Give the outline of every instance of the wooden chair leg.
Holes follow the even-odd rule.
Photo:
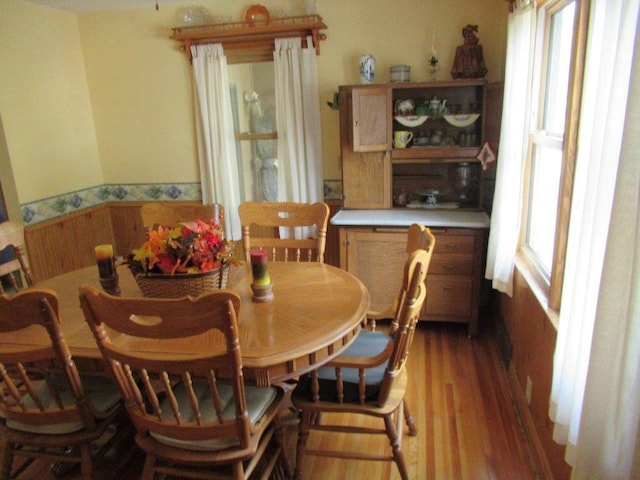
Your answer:
[[[409,409],[408,404],[405,397],[403,400],[403,404],[404,416],[405,422],[408,428],[408,434],[411,436],[417,436],[417,428],[415,424],[414,419]]]
[[[294,474],[294,480],[302,480],[302,472],[303,462],[306,451],[306,445],[309,434],[309,426],[311,419],[311,412],[303,410],[300,416],[297,445],[296,458],[296,462]]]
[[[11,467],[13,462],[13,445],[8,442],[3,442],[1,446],[2,450],[1,464],[0,471],[0,478],[3,480],[9,480],[11,471]]]
[[[275,421],[276,423],[275,436],[275,440],[277,447],[279,451],[278,456],[279,457],[277,461],[279,462],[282,468],[287,479],[293,478],[293,472],[289,461],[284,433],[284,426],[281,418],[277,417]]]
[[[156,461],[155,455],[147,453],[144,464],[143,471],[141,478],[141,480],[154,480],[154,469]]]
[[[90,443],[85,443],[80,445],[81,461],[81,471],[83,480],[93,480],[93,475],[92,452]]]
[[[242,462],[238,462],[232,465],[233,476],[234,480],[243,480],[244,478],[244,471],[243,467]]]
[[[401,448],[400,439],[397,431],[393,414],[389,414],[384,416],[385,427],[391,447],[394,460],[397,466],[402,480],[409,480],[408,474],[404,460],[404,457]],[[401,416],[403,412],[396,412]]]

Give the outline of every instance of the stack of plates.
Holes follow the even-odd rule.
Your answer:
[[[399,116],[394,117],[397,122],[404,126],[409,127],[416,127],[422,125],[428,118],[428,116]]]
[[[458,114],[454,115],[445,115],[444,117],[447,122],[451,125],[457,127],[463,128],[472,125],[480,116],[480,114]]]

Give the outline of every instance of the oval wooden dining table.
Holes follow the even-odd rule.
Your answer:
[[[233,266],[227,288],[239,294],[241,301],[239,316],[240,343],[242,355],[244,376],[260,386],[286,381],[318,367],[340,354],[358,334],[370,302],[368,291],[361,281],[349,273],[334,266],[318,263],[270,262],[269,269],[272,280],[274,298],[271,302],[258,303],[252,301],[250,266]],[[101,356],[79,306],[78,287],[87,284],[100,288],[97,266],[74,271],[37,283],[39,287],[51,288],[58,293],[62,329],[75,361],[81,370],[102,369]],[[129,348],[137,348],[160,355],[192,355],[214,348],[211,338],[188,338],[180,342],[130,341],[119,338]],[[125,265],[118,266],[122,296],[142,297],[142,293]],[[13,338],[11,342],[32,343],[34,339],[25,338],[21,339]]]

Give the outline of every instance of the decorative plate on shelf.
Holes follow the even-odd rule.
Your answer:
[[[245,20],[250,26],[259,25],[264,25],[268,24],[270,17],[269,12],[265,6],[257,4],[251,6],[247,11],[245,16]]]
[[[460,127],[460,128],[469,126],[473,124],[480,116],[480,114],[464,114],[448,115],[444,115],[445,120],[451,125],[456,127]]]
[[[421,125],[430,117],[426,116],[405,116],[399,115],[394,117],[397,122],[404,126],[409,127],[416,127]]]

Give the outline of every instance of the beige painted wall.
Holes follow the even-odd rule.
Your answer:
[[[190,64],[170,38],[170,27],[176,24],[180,4],[160,4],[160,11],[150,8],[77,15],[68,14],[16,0],[0,1],[0,102],[20,203],[103,183],[198,182],[198,166],[193,113]],[[318,60],[323,137],[324,169],[326,179],[340,179],[338,114],[325,105],[340,84],[358,83],[357,61],[362,53],[372,53],[377,59],[375,83],[388,81],[389,66],[404,63],[412,66],[412,81],[427,80],[427,58],[435,32],[442,68],[439,78],[447,80],[456,46],[462,44],[461,28],[468,23],[477,23],[489,71],[488,80],[502,80],[504,67],[507,9],[503,0],[317,0],[317,9],[328,27]],[[200,0],[215,16],[230,16],[239,21],[248,6],[236,0]],[[263,3],[273,12],[288,10],[294,14],[303,12],[301,0],[275,0]],[[43,172],[42,180],[34,179],[34,172]]]
[[[93,120],[76,16],[72,14],[45,8],[16,0],[1,0],[0,5],[0,112],[5,133],[7,149],[12,169],[3,168],[3,172],[13,171],[18,201],[22,203],[103,183]]]

